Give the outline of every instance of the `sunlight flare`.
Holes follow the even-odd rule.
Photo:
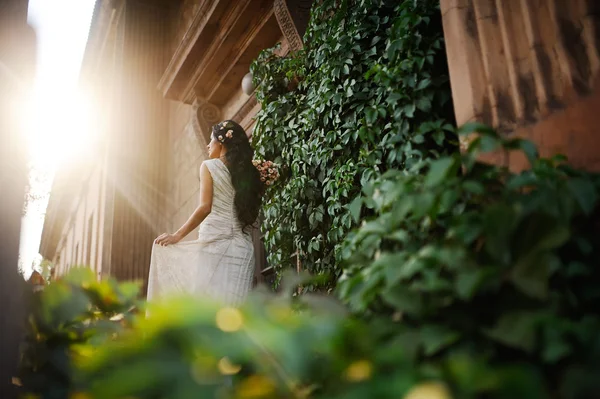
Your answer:
[[[97,142],[98,136],[97,123],[92,105],[89,97],[83,91],[73,89],[58,93],[54,91],[37,91],[32,98],[27,109],[26,139],[31,159],[41,166],[53,169],[64,163],[75,164],[84,160]]]

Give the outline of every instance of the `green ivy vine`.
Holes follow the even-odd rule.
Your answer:
[[[282,165],[282,178],[270,191],[265,201],[263,229],[270,264],[280,270],[295,266],[295,255],[297,250],[303,267],[317,274],[339,275],[340,246],[347,234],[357,224],[351,215],[362,186],[391,168],[409,171],[423,160],[451,153],[456,149],[451,99],[438,1],[387,1],[325,0],[313,8],[311,20],[304,39],[305,50],[283,57],[276,56],[274,49],[264,51],[251,67],[257,86],[257,95],[262,107],[256,118],[253,143],[259,155]]]

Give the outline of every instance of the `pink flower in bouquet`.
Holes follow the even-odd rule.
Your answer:
[[[261,180],[267,186],[272,186],[279,177],[279,173],[277,169],[277,165],[270,161],[253,160],[252,162],[259,172]]]

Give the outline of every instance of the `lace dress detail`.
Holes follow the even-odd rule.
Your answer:
[[[220,159],[212,159],[204,162],[213,178],[213,199],[211,212],[200,225],[198,239],[164,247],[157,245],[153,246],[150,266],[147,299],[151,300],[165,295],[186,293],[219,301],[229,305],[237,305],[244,301],[252,285],[255,265],[254,250],[251,235],[242,231],[234,206],[234,196],[235,192],[228,169]]]

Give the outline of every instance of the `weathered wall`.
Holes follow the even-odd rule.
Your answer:
[[[198,204],[199,192],[199,170],[201,163],[207,158],[206,143],[204,139],[195,133],[194,122],[195,115],[192,106],[181,103],[172,102],[170,108],[170,126],[171,150],[169,155],[168,200],[167,212],[168,216],[168,231],[172,232],[177,230],[187,219],[192,213]],[[195,239],[197,235],[197,229],[185,239]]]
[[[449,67],[457,122],[479,121],[496,127],[505,134],[528,138],[537,143],[543,155],[562,153],[568,156],[573,165],[600,171],[600,141],[594,139],[599,118],[600,102],[600,2],[593,0],[441,0]],[[517,169],[525,166],[523,158],[512,155],[509,159],[510,166]],[[505,162],[503,156],[488,156],[488,160],[499,163]]]

